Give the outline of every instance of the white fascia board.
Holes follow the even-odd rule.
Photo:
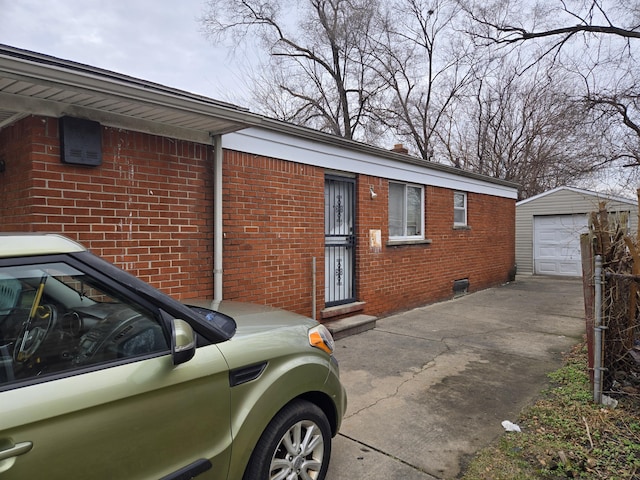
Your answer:
[[[482,180],[423,166],[398,161],[333,145],[311,141],[311,140],[260,128],[249,128],[241,131],[225,134],[222,141],[223,148],[252,154],[280,159],[349,173],[362,174],[399,181],[514,199],[517,199],[517,189],[509,186]]]
[[[516,203],[516,207],[517,206],[523,205],[541,198],[559,191],[566,189],[566,187],[556,187],[556,188],[546,191],[528,198],[520,201]]]
[[[516,206],[520,206],[560,191],[564,191],[565,190],[574,192],[584,196],[594,197],[600,200],[609,201],[636,206],[638,205],[638,201],[631,199],[614,195],[610,195],[568,186],[560,186],[520,201],[516,203]]]

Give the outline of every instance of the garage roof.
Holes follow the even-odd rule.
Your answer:
[[[577,188],[568,186],[562,186],[541,193],[532,197],[520,201],[516,203],[516,206],[525,205],[529,203],[548,196],[553,195],[558,192],[566,191],[576,193],[586,197],[593,197],[602,201],[609,201],[638,206],[638,202],[639,201],[623,197],[595,192]]]

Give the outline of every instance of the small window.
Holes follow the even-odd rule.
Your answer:
[[[424,201],[423,188],[419,186],[390,182],[389,185],[389,237],[395,239],[424,239]]]
[[[467,194],[463,192],[454,192],[454,226],[467,226]]]

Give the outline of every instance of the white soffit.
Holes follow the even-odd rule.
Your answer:
[[[405,182],[515,199],[517,198],[517,187],[493,180],[488,177],[484,180],[475,174],[458,173],[455,169],[437,164],[429,165],[402,162],[376,155],[335,146],[260,128],[249,128],[244,130],[223,135],[223,148],[258,155],[291,161],[338,171],[375,176]]]
[[[93,67],[7,46],[0,45],[0,128],[28,115],[60,116],[67,115],[89,118],[106,125],[187,139],[210,144],[210,135],[227,133],[260,122],[260,118],[239,107],[149,82]]]

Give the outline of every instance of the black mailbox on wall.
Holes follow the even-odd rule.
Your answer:
[[[94,121],[66,116],[59,119],[59,126],[61,146],[61,159],[63,163],[90,166],[96,166],[101,165],[102,161],[101,142],[101,130],[100,123]]]

